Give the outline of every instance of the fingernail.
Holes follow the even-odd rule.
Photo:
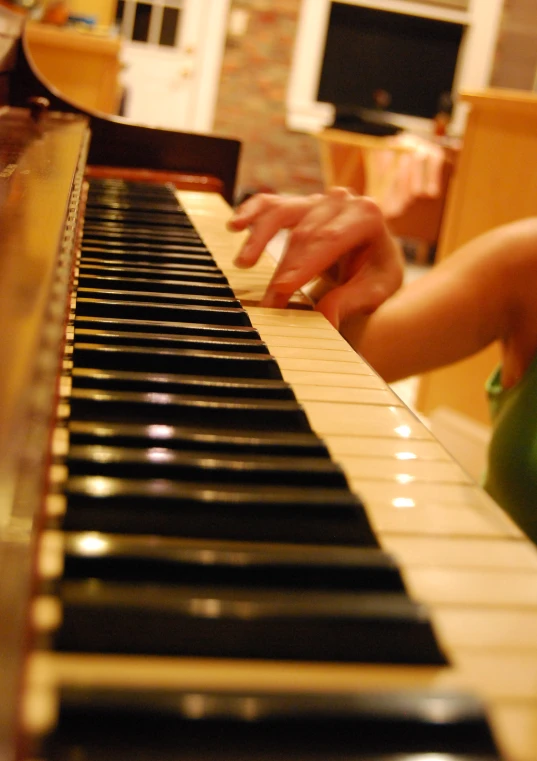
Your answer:
[[[249,268],[250,264],[248,260],[244,258],[240,255],[238,255],[233,261],[234,266],[238,268]]]

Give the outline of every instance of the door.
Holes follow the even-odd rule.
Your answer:
[[[135,123],[185,131],[208,132],[212,130],[227,23],[229,0],[119,0],[117,8],[117,21],[122,38],[122,58],[123,64],[122,83],[125,89],[124,116]]]

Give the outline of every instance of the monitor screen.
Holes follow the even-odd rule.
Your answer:
[[[334,2],[331,11],[318,92],[318,100],[333,104],[338,112],[358,112],[362,109],[379,109],[394,113],[432,119],[438,111],[440,99],[452,91],[459,49],[465,28],[462,24]]]

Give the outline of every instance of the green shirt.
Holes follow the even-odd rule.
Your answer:
[[[508,389],[503,388],[501,382],[501,369],[497,369],[486,383],[494,429],[489,449],[488,470],[484,486],[488,492],[502,508],[506,510],[533,542],[537,543],[537,355],[521,380],[514,386]]]

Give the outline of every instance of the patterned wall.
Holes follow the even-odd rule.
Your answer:
[[[224,58],[214,128],[215,133],[241,138],[244,146],[238,183],[239,191],[261,188],[267,188],[282,192],[316,192],[322,188],[320,167],[316,142],[311,136],[289,131],[285,125],[285,97],[300,4],[300,0],[232,0],[231,11],[238,9],[248,11],[248,26],[245,34],[239,37],[228,36]]]

